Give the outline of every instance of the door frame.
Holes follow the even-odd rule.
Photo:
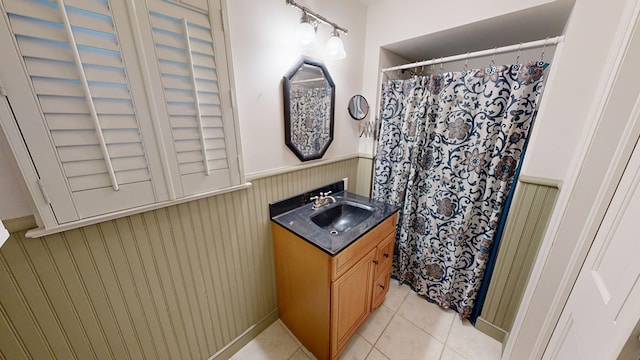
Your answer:
[[[561,192],[536,260],[512,329],[505,344],[502,359],[540,359],[544,352],[591,245],[628,161],[640,131],[640,124],[631,118],[614,125],[619,134],[616,141],[597,141],[612,132],[612,124],[605,119],[607,106],[613,101],[619,100],[615,92],[618,78],[639,19],[640,11],[640,0],[629,0],[625,7],[623,18],[619,25],[605,68],[610,70],[602,75],[594,99],[601,99],[589,110],[588,125],[584,132],[582,147],[572,163],[564,188]],[[590,162],[603,153],[612,155],[605,173],[589,171]],[[592,198],[590,210],[584,208],[585,193],[580,190],[590,184],[601,184],[590,189],[598,191],[586,196]],[[564,225],[572,221],[584,220],[581,232]],[[562,231],[567,229],[575,231],[569,235],[580,235],[571,240]],[[571,244],[570,256],[560,246]],[[562,263],[562,268],[553,266]]]

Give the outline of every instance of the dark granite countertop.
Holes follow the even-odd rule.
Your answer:
[[[310,220],[314,213],[318,213],[330,208],[335,205],[331,204],[317,209],[313,209],[313,204],[310,202],[282,213],[275,211],[271,212],[271,220],[289,230],[298,236],[331,255],[335,256],[349,245],[399,210],[398,206],[393,205],[378,201],[362,196],[344,191],[331,194],[336,200],[336,205],[342,201],[350,201],[365,205],[373,208],[373,212],[371,216],[359,224],[344,232],[334,235],[318,226]],[[273,207],[278,207],[278,203],[269,205]],[[282,200],[290,202],[292,199]]]

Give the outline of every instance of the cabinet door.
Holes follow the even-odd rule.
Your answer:
[[[331,327],[332,331],[331,338],[332,357],[335,357],[342,349],[359,326],[367,317],[371,310],[371,299],[373,279],[375,270],[375,266],[374,261],[376,253],[376,249],[372,249],[366,256],[332,284],[332,307],[332,323]]]

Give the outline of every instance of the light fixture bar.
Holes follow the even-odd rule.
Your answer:
[[[305,13],[322,22],[331,26],[335,29],[340,31],[345,34],[349,33],[347,29],[342,27],[322,16],[314,12],[308,8],[297,3],[293,0],[286,0],[286,3],[299,9]]]

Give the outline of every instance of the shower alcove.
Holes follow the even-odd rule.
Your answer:
[[[555,179],[538,178],[522,173],[517,181],[508,211],[508,217],[501,231],[501,241],[496,244],[498,254],[493,265],[488,266],[484,289],[479,297],[479,310],[475,325],[478,329],[500,341],[504,340],[512,326],[530,273],[559,191],[559,181]],[[562,35],[574,1],[558,1],[496,17],[380,46],[378,70],[396,66],[512,45],[554,37]],[[556,49],[555,44],[542,47],[497,54],[405,70],[396,70],[379,75],[377,88],[389,77],[405,78],[417,73],[433,73],[463,70],[466,66],[470,69],[488,67],[493,61],[497,65],[543,59],[551,64],[549,70],[553,72],[553,61]],[[379,104],[379,93],[375,92],[377,97],[374,103]],[[541,101],[544,105],[544,95]]]

